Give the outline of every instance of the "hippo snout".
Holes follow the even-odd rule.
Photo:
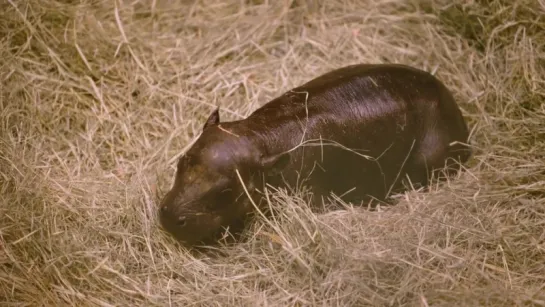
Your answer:
[[[160,212],[160,221],[162,228],[172,235],[178,240],[185,243],[193,243],[201,240],[209,234],[218,230],[220,226],[221,218],[208,213],[198,212],[187,212],[175,214],[170,213],[167,206],[162,206]]]

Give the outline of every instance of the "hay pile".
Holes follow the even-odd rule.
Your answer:
[[[545,5],[544,1],[390,1],[386,0],[292,1],[124,1],[4,1],[0,5],[0,301],[3,306],[135,306],[266,306],[484,306],[545,305]],[[156,201],[170,186],[177,156],[191,141],[215,106],[221,106],[223,120],[239,119],[282,92],[331,69],[359,62],[400,62],[435,72],[453,91],[472,130],[475,153],[465,173],[445,184],[434,186],[431,192],[413,191],[398,196],[398,205],[373,211],[353,207],[318,215],[311,212],[300,197],[276,193],[272,201],[278,213],[275,221],[257,220],[245,242],[224,249],[220,254],[194,255],[180,248],[156,227]]]

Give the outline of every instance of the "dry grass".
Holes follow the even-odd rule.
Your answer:
[[[0,301],[3,306],[135,306],[365,306],[545,306],[545,1],[393,1],[389,0],[223,1],[103,1],[3,0],[0,5]],[[446,184],[434,186],[431,192],[414,191],[399,195],[398,205],[374,211],[352,207],[323,214],[312,213],[301,198],[274,192],[270,200],[276,211],[275,220],[256,220],[245,242],[224,248],[220,253],[194,254],[182,249],[156,227],[156,201],[170,185],[177,155],[189,144],[214,106],[221,106],[224,121],[240,118],[289,88],[336,67],[359,62],[399,62],[434,71],[452,89],[472,129],[472,142],[476,152],[466,172]]]

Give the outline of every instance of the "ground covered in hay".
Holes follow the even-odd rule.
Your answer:
[[[3,0],[0,7],[0,303],[4,306],[169,306],[516,306],[545,306],[545,1],[392,1],[386,0],[292,1],[103,1]],[[284,91],[336,67],[362,62],[371,63],[398,62],[435,72],[453,91],[472,130],[471,143],[476,152],[463,174],[428,191],[413,191],[396,196],[397,205],[372,211],[357,207],[317,214],[310,211],[301,197],[276,193],[271,201],[277,212],[275,220],[258,219],[248,232],[248,238],[217,253],[195,254],[180,248],[156,226],[157,201],[170,186],[177,157],[200,131],[203,121],[217,105],[226,121],[241,118]]]

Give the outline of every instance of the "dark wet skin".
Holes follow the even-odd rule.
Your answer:
[[[259,205],[260,195],[265,182],[275,187],[292,187],[304,185],[311,188],[313,195],[312,206],[319,206],[322,198],[334,193],[344,201],[357,203],[370,198],[385,200],[391,193],[404,191],[401,180],[408,176],[414,186],[427,186],[430,175],[439,175],[439,169],[449,165],[451,174],[458,172],[457,162],[465,163],[472,153],[466,145],[469,134],[467,126],[451,94],[439,80],[425,72],[402,65],[384,64],[380,65],[353,65],[330,72],[289,91],[268,103],[243,120],[230,122],[220,122],[219,111],[215,110],[204,123],[202,135],[178,162],[175,183],[161,203],[160,220],[162,227],[185,245],[212,244],[226,227],[239,231],[245,225],[248,216],[256,212],[243,187]],[[298,147],[303,139],[307,142],[314,139],[313,144]]]

